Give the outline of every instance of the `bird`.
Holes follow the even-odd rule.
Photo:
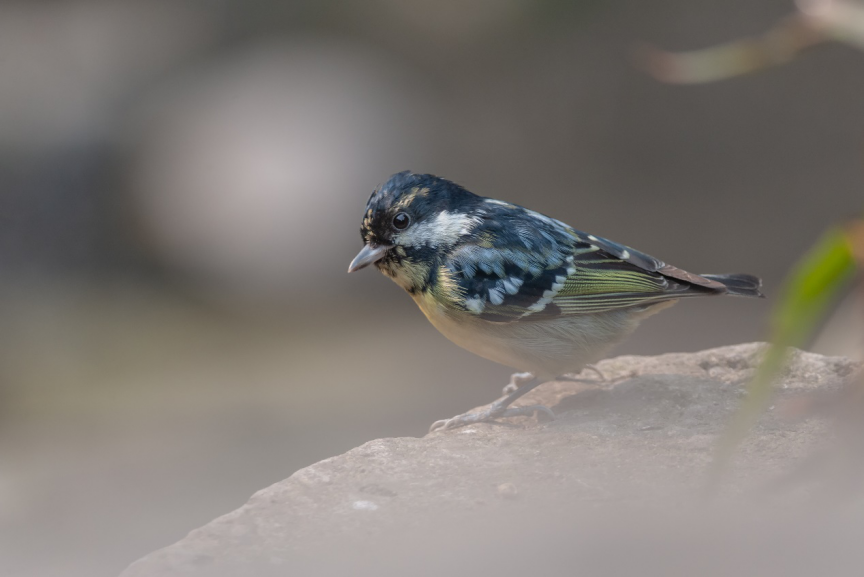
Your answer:
[[[554,420],[554,413],[546,406],[511,407],[512,403],[544,382],[570,379],[606,356],[612,348],[632,333],[643,320],[684,298],[723,295],[763,298],[760,278],[747,274],[692,274],[625,245],[575,229],[560,221],[515,204],[476,195],[454,182],[432,175],[404,171],[395,174],[371,193],[360,228],[364,245],[348,267],[349,274],[372,265],[407,291],[433,326],[452,342],[482,357],[516,369],[502,397],[483,409],[434,422],[429,430],[438,431],[515,416],[542,414]]]

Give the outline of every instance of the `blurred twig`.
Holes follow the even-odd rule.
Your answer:
[[[659,80],[669,83],[690,84],[711,82],[745,74],[786,63],[808,48],[832,40],[847,43],[864,49],[864,4],[851,0],[796,0],[797,11],[783,19],[761,36],[736,40],[728,43],[699,50],[683,52],[668,52],[649,45],[642,46],[637,49],[637,60],[646,71]]]

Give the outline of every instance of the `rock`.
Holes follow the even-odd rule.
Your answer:
[[[467,427],[416,438],[379,439],[308,467],[252,496],[246,505],[190,533],[185,539],[131,564],[122,577],[198,575],[376,575],[577,573],[719,575],[737,563],[766,561],[749,574],[811,574],[805,553],[816,543],[834,547],[849,535],[863,536],[861,514],[837,535],[820,524],[798,522],[812,511],[813,490],[784,481],[825,439],[829,424],[827,416],[789,419],[770,409],[736,453],[719,495],[707,502],[701,499],[717,436],[744,395],[744,386],[758,365],[762,344],[744,344],[688,354],[671,354],[654,357],[621,356],[598,364],[606,380],[597,384],[562,382],[545,384],[522,399],[523,405],[541,403],[552,407],[558,419],[542,423],[530,418]],[[852,361],[795,351],[779,383],[777,402],[818,391],[837,391],[857,367]],[[847,558],[831,548],[825,563],[839,563]],[[790,522],[790,510],[805,516]]]
[[[516,487],[513,483],[503,483],[497,487],[497,491],[499,496],[503,498],[510,499],[514,499],[518,497],[518,491]]]

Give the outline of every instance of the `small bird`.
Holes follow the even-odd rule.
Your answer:
[[[761,279],[748,274],[692,274],[626,246],[574,229],[562,222],[514,204],[475,195],[459,185],[431,174],[397,173],[370,195],[360,230],[365,244],[349,266],[349,273],[373,264],[410,294],[430,322],[452,342],[480,356],[518,370],[504,390],[504,396],[484,410],[434,422],[432,432],[505,417],[543,413],[554,419],[551,409],[541,406],[510,408],[510,404],[537,386],[552,380],[573,380],[565,375],[576,374],[604,357],[611,348],[635,330],[641,321],[683,298],[718,295],[761,297]]]

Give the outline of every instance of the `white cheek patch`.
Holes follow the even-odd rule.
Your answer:
[[[394,240],[401,245],[418,247],[423,246],[429,246],[433,248],[455,244],[461,237],[468,234],[480,223],[480,219],[461,213],[442,211],[435,218],[416,224],[397,236]]]

